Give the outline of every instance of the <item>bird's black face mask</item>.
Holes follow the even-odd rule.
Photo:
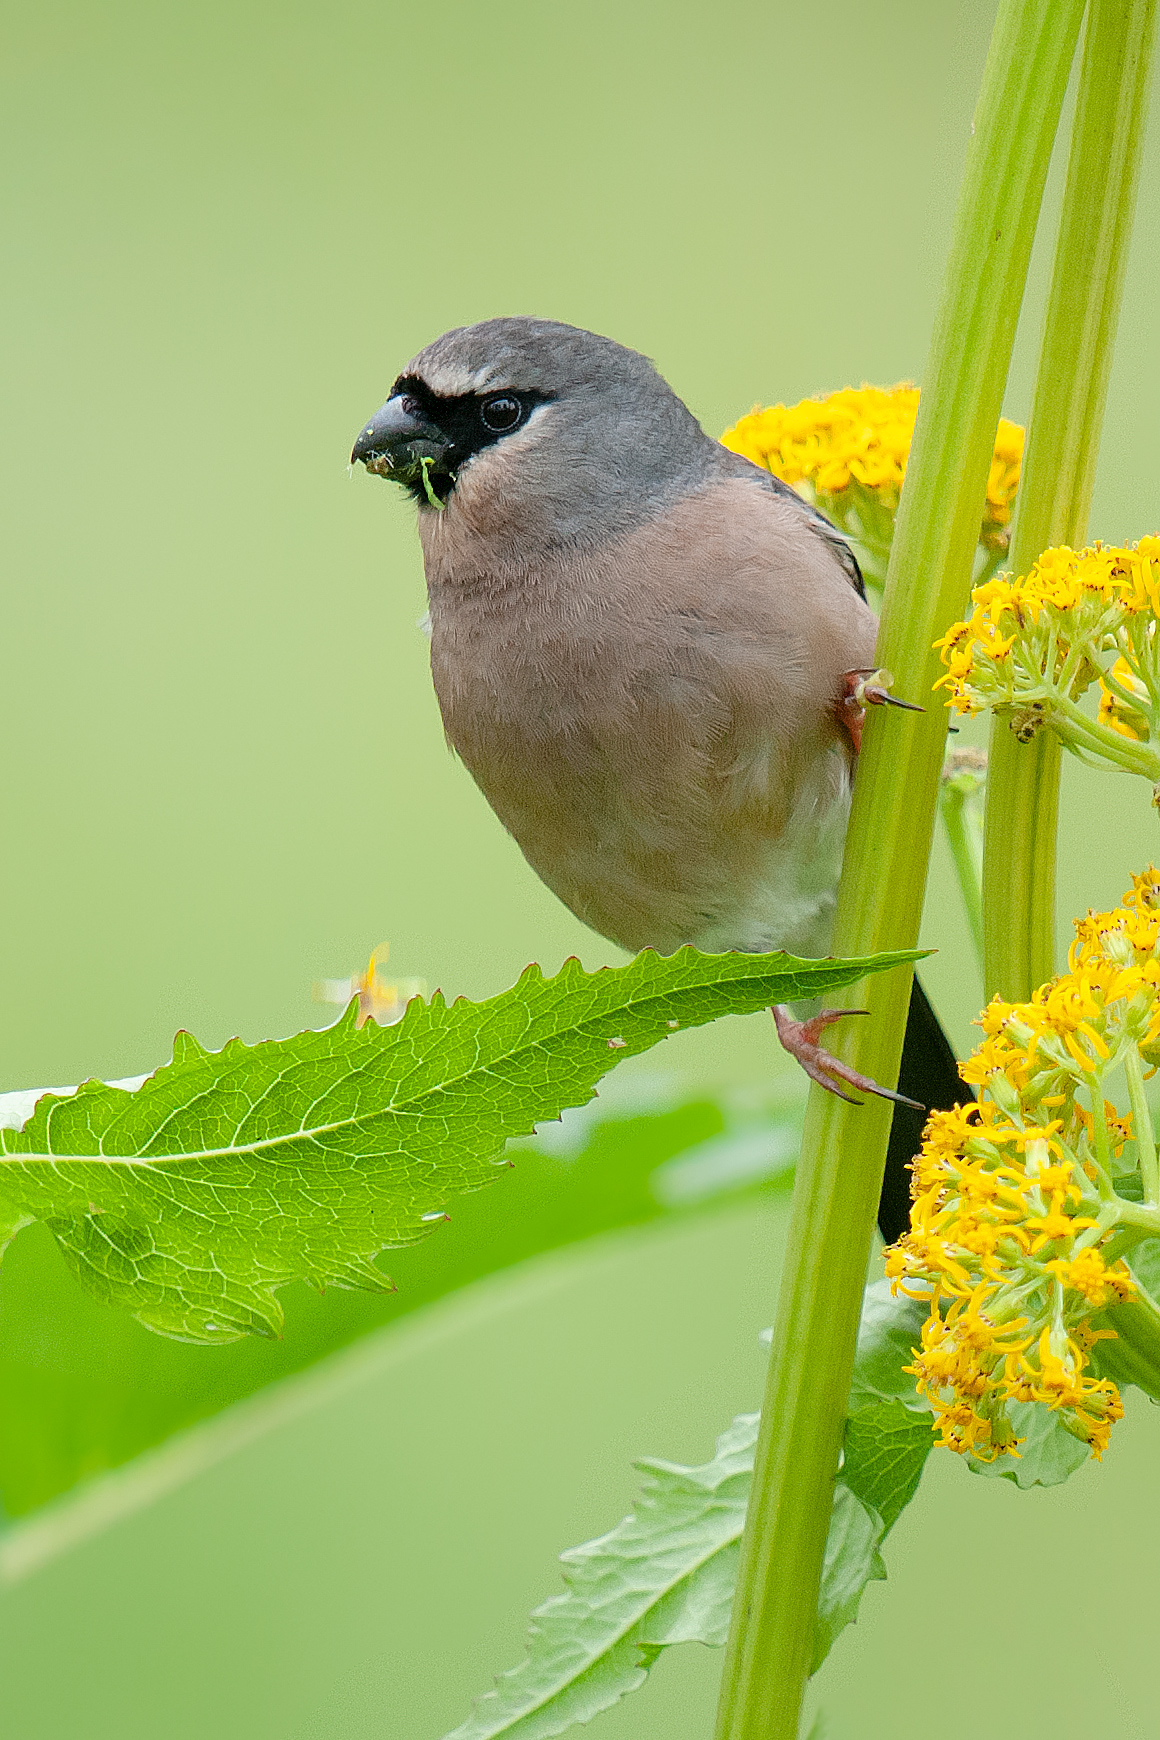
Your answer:
[[[396,381],[390,397],[361,432],[350,455],[352,463],[361,461],[369,471],[402,484],[417,501],[442,509],[455,484],[460,467],[472,456],[522,427],[537,405],[545,402],[546,394],[521,389],[451,396],[437,395],[415,376],[402,376]]]

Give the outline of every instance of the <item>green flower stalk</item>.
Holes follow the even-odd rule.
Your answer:
[[[896,693],[925,699],[939,673],[931,643],[960,613],[969,589],[994,442],[1038,211],[1083,12],[1080,0],[1005,0],[997,21],[971,141],[950,259],[889,566],[878,659],[895,673]],[[889,1110],[880,1102],[854,1108],[814,1089],[809,1103],[721,1696],[717,1740],[797,1740],[802,1694],[812,1661],[815,1614],[866,1268],[888,1134]],[[841,953],[869,952],[854,939],[911,946],[917,937],[945,743],[945,721],[932,708],[923,716],[869,719],[856,784],[833,945]],[[850,1034],[847,1056],[857,1068],[887,1083],[896,1080],[908,998],[907,976],[896,972],[865,997],[871,1017]]]
[[[871,601],[880,603],[893,541],[895,523],[920,401],[919,389],[908,385],[848,387],[790,405],[756,408],[724,432],[721,443],[791,485],[811,505],[819,508],[855,547]],[[982,972],[982,782],[960,762],[954,779],[944,779],[941,808],[972,935]],[[1011,539],[1011,520],[1020,482],[1025,433],[1021,426],[1001,418],[996,433],[973,571],[977,585],[992,577],[1005,562]]]
[[[983,848],[983,795],[985,790],[987,761],[984,753],[969,747],[957,747],[949,750],[943,769],[940,799],[940,806],[981,973],[983,966],[983,917],[981,891]]]
[[[1156,0],[1093,0],[1089,8],[1064,200],[1011,552],[1013,572],[1025,575],[1042,552],[1053,546],[1084,544],[1138,182],[1155,26]],[[991,733],[984,853],[985,986],[987,994],[1025,999],[1054,972],[1055,874],[1060,742],[1052,733],[1039,733],[1027,744],[1011,732],[1008,719],[996,719]]]

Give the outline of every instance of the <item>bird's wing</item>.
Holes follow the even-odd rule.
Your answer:
[[[827,517],[801,497],[792,487],[776,476],[743,456],[722,447],[721,474],[754,482],[774,496],[792,506],[812,532],[824,541],[860,597],[865,598],[865,583],[858,561],[849,543]]]

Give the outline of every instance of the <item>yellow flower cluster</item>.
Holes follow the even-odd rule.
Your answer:
[[[949,689],[949,706],[963,715],[996,706],[1010,711],[1014,728],[1025,738],[1046,721],[1079,756],[1160,780],[1160,645],[1156,632],[1160,609],[1160,537],[1146,537],[1132,547],[1112,548],[1097,544],[1078,552],[1062,547],[1045,551],[1026,576],[1001,575],[973,588],[971,615],[954,625],[937,645],[947,672],[937,685]],[[1094,722],[1078,705],[1093,681],[1099,684],[1102,700]]]
[[[896,506],[904,475],[918,407],[919,389],[904,383],[891,388],[846,388],[824,397],[806,399],[791,407],[780,404],[751,412],[723,434],[722,443],[794,485],[806,481],[819,491],[833,496],[847,489],[852,481],[883,494]]]
[[[1092,1326],[1092,1314],[1140,1295],[1119,1252],[1160,1229],[1160,1172],[1142,1081],[1142,1062],[1153,1063],[1160,1044],[1160,875],[1152,868],[1137,878],[1121,907],[1080,920],[1065,974],[1039,989],[1029,1003],[992,1002],[980,1020],[986,1038],[960,1070],[965,1081],[979,1085],[980,1101],[929,1117],[915,1170],[910,1230],[887,1253],[887,1272],[897,1288],[931,1302],[911,1372],[934,1410],[939,1442],[985,1461],[1015,1449],[1019,1441],[1008,1411],[1010,1403],[1043,1403],[1099,1457],[1122,1410],[1115,1384],[1090,1374],[1090,1350],[1113,1330]],[[1133,1113],[1120,1117],[1104,1092],[1106,1078],[1119,1067],[1126,1076]],[[1121,1198],[1114,1183],[1134,1164],[1139,1168],[1143,1203]]]
[[[889,536],[903,481],[919,403],[919,390],[906,382],[890,388],[846,388],[825,397],[806,399],[793,406],[778,405],[753,410],[724,433],[722,443],[796,487],[853,535],[878,552],[883,541],[888,554]],[[986,507],[980,540],[987,550],[1002,551],[1008,547],[1010,518],[1020,476],[1024,439],[1024,429],[1003,419],[999,425],[988,483]]]

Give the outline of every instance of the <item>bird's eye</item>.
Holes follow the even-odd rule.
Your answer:
[[[483,401],[480,407],[480,417],[485,427],[493,433],[499,434],[513,429],[519,422],[523,414],[523,406],[518,398],[510,394],[494,395]]]

